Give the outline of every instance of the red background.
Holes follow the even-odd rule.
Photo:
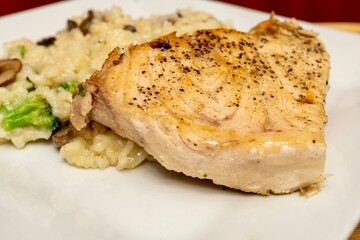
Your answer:
[[[330,21],[343,22],[360,22],[360,0],[221,0],[224,2],[232,3],[238,5],[269,12],[273,10],[278,14],[290,17],[295,17],[299,19],[316,22],[326,22]],[[61,0],[0,0],[0,16],[27,9],[58,1]]]

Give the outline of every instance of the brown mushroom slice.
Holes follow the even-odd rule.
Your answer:
[[[68,143],[71,139],[75,137],[73,130],[74,129],[72,125],[70,125],[61,129],[56,133],[52,136],[52,142],[55,147],[59,148]]]
[[[91,9],[90,11],[89,9],[87,17],[82,21],[79,27],[81,31],[83,34],[84,35],[88,34],[90,29],[90,27],[94,18],[94,13]]]
[[[78,27],[78,24],[74,21],[70,19],[71,20],[67,20],[67,31],[72,31],[70,30],[74,29]]]
[[[52,142],[55,147],[59,148],[68,143],[73,139],[79,136],[80,136],[87,140],[93,139],[96,135],[104,133],[110,129],[107,127],[94,121],[90,121],[86,127],[79,131],[74,128],[71,124],[61,129],[56,133],[52,136]]]
[[[37,44],[38,45],[48,47],[54,44],[56,40],[56,38],[54,37],[47,37],[49,38],[44,38],[38,41]]]
[[[0,86],[3,86],[10,83],[14,81],[16,77],[16,74],[21,70],[22,66],[22,62],[18,59],[2,59],[4,60],[0,60]]]
[[[137,32],[137,30],[135,26],[133,25],[128,24],[124,25],[123,29],[127,31],[129,31],[133,33]]]

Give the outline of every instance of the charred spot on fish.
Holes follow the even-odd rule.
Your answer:
[[[314,97],[307,96],[300,94],[298,98],[299,99],[296,99],[297,102],[310,104],[314,104],[315,102],[315,101]]]
[[[149,43],[151,48],[155,49],[158,48],[164,49],[166,50],[171,48],[171,46],[168,38],[164,38],[166,39],[160,39],[153,41]]]
[[[118,59],[114,60],[113,59],[113,64],[114,66],[120,64],[121,61]]]
[[[191,71],[188,67],[184,67],[183,70],[184,73],[189,73]]]

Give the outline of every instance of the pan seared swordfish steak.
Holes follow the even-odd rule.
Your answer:
[[[295,21],[281,22],[272,17],[268,21],[264,21],[247,33],[226,29],[201,30],[181,36],[172,33],[147,43],[131,46],[123,53],[117,48],[110,53],[101,70],[94,73],[92,77],[80,86],[72,106],[71,121],[74,127],[79,130],[85,127],[89,121],[93,120],[107,126],[120,135],[132,140],[141,146],[165,168],[196,178],[212,180],[216,184],[248,192],[263,194],[276,193],[289,193],[322,181],[325,160],[326,146],[324,135],[324,126],[327,120],[324,107],[329,73],[329,57],[322,43],[313,32],[303,30]]]

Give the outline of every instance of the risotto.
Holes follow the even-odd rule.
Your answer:
[[[200,29],[219,28],[230,28],[230,23],[223,23],[206,13],[193,11],[189,9],[182,9],[172,14],[146,18],[134,19],[124,14],[120,8],[115,7],[106,11],[98,11],[92,10],[68,20],[66,28],[51,37],[35,42],[25,38],[6,43],[3,59],[19,59],[22,65],[21,70],[17,73],[14,81],[0,86],[0,143],[11,141],[18,148],[23,148],[28,142],[40,139],[49,139],[54,133],[68,124],[72,97],[78,83],[85,81],[95,70],[99,69],[109,53],[116,47],[120,47],[123,51],[131,44],[139,44],[174,31],[179,35]],[[152,159],[144,150],[131,141],[118,136],[112,130],[108,129],[90,137],[76,136],[60,147],[60,153],[68,163],[78,167],[89,168],[105,168],[109,166],[115,166],[119,169],[125,169],[134,168],[146,159]],[[26,112],[22,104],[40,96],[51,110],[50,114],[54,123],[52,127],[44,127],[39,124],[30,123],[19,126],[15,124],[10,128],[8,124],[8,115],[11,111]],[[41,118],[41,114],[35,117]]]

